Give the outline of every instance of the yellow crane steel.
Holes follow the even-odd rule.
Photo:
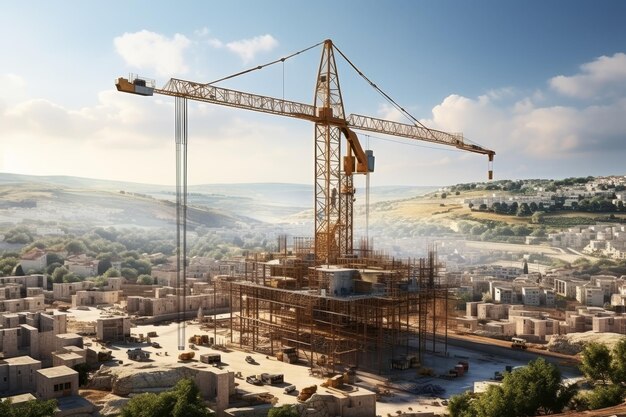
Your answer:
[[[186,155],[187,135],[187,99],[311,121],[315,124],[315,235],[314,252],[317,265],[335,263],[340,256],[353,254],[353,206],[354,196],[353,173],[365,174],[374,170],[374,159],[371,151],[364,151],[354,130],[384,134],[449,146],[465,151],[487,155],[489,160],[489,170],[488,179],[492,179],[492,164],[495,152],[477,145],[466,142],[462,134],[454,134],[428,128],[418,123],[407,124],[355,114],[345,115],[334,53],[335,49],[331,40],[325,40],[317,76],[314,101],[313,105],[228,89],[209,84],[173,78],[161,88],[155,88],[154,82],[135,76],[116,79],[116,86],[119,91],[147,96],[155,94],[174,96],[176,101],[177,190],[178,224],[186,228],[186,191],[187,161]],[[184,281],[185,262],[180,260],[182,243],[184,256],[186,243],[183,230],[182,238],[179,225],[178,234],[179,262],[183,270],[182,280]],[[341,154],[341,136],[346,138],[346,156]]]

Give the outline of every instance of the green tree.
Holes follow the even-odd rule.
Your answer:
[[[64,258],[60,255],[56,253],[47,253],[46,257],[47,265],[48,266],[49,266],[55,263],[58,263],[62,265],[64,262]]]
[[[285,404],[280,407],[274,407],[270,409],[267,416],[270,417],[297,417],[300,415],[296,408],[291,404]]]
[[[85,245],[82,241],[78,240],[72,240],[66,244],[65,249],[69,254],[73,254],[75,255],[84,253],[88,250],[87,249]]]
[[[211,417],[215,414],[205,407],[199,394],[199,390],[192,380],[188,379],[182,379],[170,390],[159,394],[147,393],[141,394],[134,397],[121,409],[121,417]]]
[[[32,400],[16,404],[12,404],[11,400],[8,399],[0,402],[0,416],[7,417],[52,417],[54,414],[57,407],[57,401],[55,400],[42,401],[38,400]]]
[[[62,283],[65,275],[69,274],[69,270],[63,266],[62,266],[55,268],[52,274],[52,278],[54,283]]]
[[[66,283],[70,283],[82,281],[82,279],[74,273],[70,272],[69,273],[64,275],[63,278],[63,282]]]
[[[581,354],[581,363],[579,367],[582,373],[588,378],[592,380],[600,380],[605,382],[611,377],[611,354],[606,345],[598,343],[593,342],[586,344]]]
[[[51,275],[52,275],[54,271],[58,268],[62,267],[63,265],[59,263],[53,263],[48,266],[47,266],[45,270],[46,274]]]
[[[611,378],[613,382],[617,384],[622,383],[626,383],[626,336],[625,338],[620,339],[617,344],[613,348],[612,352],[611,369]]]
[[[122,268],[121,272],[121,276],[128,280],[134,280],[137,278],[138,274],[136,270],[132,268]]]
[[[614,384],[616,385],[606,385],[596,386],[593,390],[587,397],[588,407],[593,410],[604,408],[620,404],[622,402],[624,395],[624,388],[620,385]]]
[[[502,385],[489,387],[486,392],[480,394],[473,400],[466,394],[454,397],[453,406],[449,409],[451,417],[523,417],[560,412],[572,399],[576,393],[576,385],[567,387],[562,384],[560,372],[556,366],[548,363],[544,359],[540,358],[531,362],[523,368],[510,373],[506,373]]]
[[[152,285],[154,282],[154,280],[151,275],[143,274],[139,276],[138,275],[136,283],[138,284],[145,285]]]
[[[103,274],[107,271],[112,268],[112,262],[108,259],[101,259],[103,260],[99,260],[97,271],[98,275],[102,275]]]
[[[7,257],[0,260],[0,276],[7,276],[11,275],[13,270],[18,263],[19,263],[19,259],[15,257]]]
[[[449,399],[448,410],[450,417],[475,417],[474,413],[473,415],[474,410],[472,406],[473,396],[468,390],[462,394],[454,395]]]
[[[513,416],[509,401],[515,400],[506,393],[501,386],[490,386],[479,398],[479,399],[472,404],[473,412],[472,416],[481,417],[511,417]]]
[[[119,277],[121,276],[119,271],[118,270],[114,268],[110,268],[102,275],[107,278],[115,277]]]

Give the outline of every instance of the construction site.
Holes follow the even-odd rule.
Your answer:
[[[353,225],[355,195],[354,174],[366,175],[366,218],[369,205],[369,175],[375,171],[373,150],[364,150],[355,131],[363,131],[454,147],[458,150],[487,155],[489,160],[489,179],[492,177],[491,165],[495,152],[467,141],[462,134],[439,131],[424,126],[359,70],[330,39],[264,65],[207,83],[201,83],[171,78],[163,88],[156,88],[154,81],[133,75],[116,80],[118,91],[145,96],[157,94],[175,97],[177,268],[178,306],[184,306],[187,289],[186,275],[187,189],[187,101],[191,100],[299,119],[315,123],[314,148],[315,162],[314,185],[314,237],[294,237],[280,236],[277,253],[250,254],[239,261],[238,272],[212,277],[216,291],[229,298],[228,338],[231,345],[277,357],[286,362],[305,361],[311,368],[323,373],[332,373],[354,367],[380,373],[390,369],[405,369],[422,365],[425,351],[447,352],[449,294],[445,278],[445,268],[438,262],[434,246],[424,258],[399,260],[374,250],[371,238],[362,238],[356,248]],[[322,51],[312,105],[216,87],[220,82],[285,61],[321,45]],[[409,120],[410,124],[353,114],[346,116],[334,54],[338,54],[366,83]],[[186,340],[183,314],[179,319],[179,349],[184,350]]]
[[[447,350],[446,340],[449,302],[442,266],[436,261],[436,252],[430,251],[428,257],[407,261],[398,261],[380,254],[369,257],[342,257],[333,265],[315,265],[311,256],[299,254],[269,254],[246,259],[245,273],[215,277],[218,289],[231,299],[230,343],[241,348],[281,357],[284,362],[296,362],[299,358],[324,373],[342,372],[346,367],[358,367],[381,373],[391,368],[404,369],[422,364],[424,351]]]

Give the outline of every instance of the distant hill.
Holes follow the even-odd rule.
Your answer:
[[[36,176],[0,173],[0,195],[6,203],[14,207],[28,205],[37,200],[39,206],[49,204],[64,204],[70,207],[93,206],[92,214],[99,213],[97,217],[133,223],[144,223],[148,226],[154,223],[161,223],[172,214],[170,206],[165,201],[175,202],[175,186],[102,180],[65,176]],[[238,222],[250,223],[259,222],[277,223],[291,217],[301,218],[313,209],[313,186],[300,184],[270,183],[253,183],[249,184],[214,184],[192,185],[188,187],[188,204],[193,215],[206,216],[207,223],[228,226]],[[372,204],[382,201],[412,198],[436,190],[436,187],[381,186],[370,188],[370,200]],[[365,204],[365,191],[358,189],[357,206]],[[101,212],[105,209],[113,211],[103,217]],[[7,221],[3,217],[0,204],[0,221]]]
[[[0,180],[0,223],[16,223],[25,220],[43,225],[49,222],[71,224],[103,226],[163,227],[175,224],[175,205],[170,201],[156,199],[146,194],[105,190],[96,188],[82,188],[86,185],[78,181],[68,181],[73,187],[47,182],[12,182]],[[256,220],[205,207],[188,207],[188,220],[190,227],[201,225],[209,227],[222,227],[231,228],[241,224],[251,224],[260,223]]]

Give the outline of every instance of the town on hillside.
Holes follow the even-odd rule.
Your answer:
[[[561,228],[534,223],[546,233],[517,243],[482,241],[473,235],[436,237],[423,258],[399,259],[362,242],[354,256],[337,259],[336,265],[315,265],[311,239],[281,234],[263,250],[252,233],[235,242],[250,249],[237,251],[217,241],[217,234],[228,235],[222,228],[204,228],[199,246],[190,243],[194,255],[181,260],[167,237],[145,231],[98,227],[79,233],[60,224],[8,225],[1,236],[8,246],[0,256],[0,396],[17,403],[33,400],[54,400],[61,415],[117,415],[135,394],[166,391],[187,377],[196,383],[201,398],[217,416],[266,415],[272,407],[293,404],[302,413],[307,409],[323,409],[336,416],[417,415],[445,414],[450,400],[471,386],[476,393],[506,382],[505,374],[540,357],[557,367],[570,384],[583,378],[578,366],[588,344],[601,341],[612,349],[626,336],[626,266],[623,262],[626,222],[611,221]],[[519,194],[477,197],[463,200],[477,210],[515,202],[545,210],[581,210],[585,200],[608,199],[619,213],[624,182],[621,176],[561,184],[553,192],[530,182],[522,184]],[[462,198],[466,187],[461,185],[443,191]],[[200,252],[201,245],[211,246],[211,252]],[[522,190],[532,187],[534,195]]]

